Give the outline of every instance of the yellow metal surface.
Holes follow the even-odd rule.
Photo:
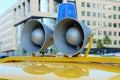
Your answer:
[[[93,40],[93,34],[91,34],[90,37],[90,39],[88,47],[86,52],[85,53],[84,57],[87,57],[89,53],[92,46]]]
[[[98,57],[100,56],[96,57],[91,57],[93,56],[89,57],[30,57],[22,56],[20,57],[9,57],[1,59],[0,62],[1,63],[12,61],[28,61],[26,60],[30,61],[34,61],[49,62],[94,62],[109,63],[119,63],[120,65],[120,57]]]
[[[16,62],[18,63],[14,62],[16,63],[1,63],[0,66],[0,78],[4,80],[4,79],[9,80],[120,80],[120,64],[106,64],[90,63],[60,63],[56,62],[58,63],[52,62]]]

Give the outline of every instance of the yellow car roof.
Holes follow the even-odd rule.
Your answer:
[[[32,61],[34,62],[22,62],[6,63],[1,63],[0,66],[0,80],[120,80],[120,64],[109,64],[93,63],[69,63],[47,62],[36,62]]]

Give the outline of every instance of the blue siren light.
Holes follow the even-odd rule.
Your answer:
[[[58,11],[57,22],[61,21],[60,20],[64,18],[69,17],[77,19],[76,7],[75,6],[73,3],[62,3],[64,4],[60,4],[59,7]]]

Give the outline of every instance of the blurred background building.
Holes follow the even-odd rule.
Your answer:
[[[109,48],[110,51],[113,50],[117,51],[115,52],[120,52],[120,1],[114,0],[96,0],[98,1],[92,0],[18,0],[18,2],[1,15],[0,16],[0,52],[3,53],[16,53],[21,54],[27,53],[24,49],[21,42],[21,31],[24,26],[25,22],[29,20],[30,19],[38,19],[38,20],[43,22],[47,25],[48,25],[53,29],[56,22],[57,13],[58,7],[60,3],[71,2],[76,4],[77,12],[78,19],[82,22],[89,26],[92,30],[94,37],[93,44],[92,48]]]

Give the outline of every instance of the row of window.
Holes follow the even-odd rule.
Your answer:
[[[113,10],[120,11],[120,6],[114,6],[102,4],[98,4],[86,2],[81,2],[81,7],[96,8],[97,9],[109,10]]]
[[[120,15],[113,14],[113,15],[105,13],[99,13],[101,12],[95,13],[97,12],[92,12],[86,11],[88,12],[84,11],[81,11],[81,16],[93,17],[98,18],[103,18],[116,19],[120,19]]]
[[[119,36],[120,38],[120,32],[112,31],[114,32],[110,31],[106,31],[98,30],[98,35],[103,35],[101,34],[111,36],[116,36],[114,37]],[[93,30],[93,34],[96,35],[96,32],[94,31]]]
[[[105,22],[100,21],[96,22],[98,21],[85,20],[81,20],[82,22],[89,26],[93,26],[106,27],[111,27],[118,28],[116,27],[120,28],[120,23]]]
[[[120,45],[120,40],[116,41],[118,40],[111,40],[111,46],[112,44],[115,45]],[[97,39],[93,39],[93,43],[96,44],[97,43]],[[102,43],[102,40],[101,41]]]
[[[30,12],[30,0],[27,0],[28,5],[25,4],[27,3],[23,2],[21,6],[20,4],[17,8],[14,9],[15,16],[19,18],[22,16],[26,16],[26,6],[29,6],[28,7],[28,12]],[[17,14],[16,12],[17,10]]]
[[[26,16],[26,12],[26,8],[29,8],[27,9],[28,11],[27,12],[30,12],[31,8],[30,10],[31,4],[31,0],[27,0],[27,5],[26,2],[23,2],[21,6],[20,4],[17,8],[14,9],[15,15],[18,19],[19,18],[22,16]],[[49,0],[38,0],[38,11],[43,12],[49,12]],[[59,0],[54,0],[54,4],[53,2],[54,6],[54,11],[56,14],[59,4],[62,3],[62,0],[57,1]],[[17,12],[16,13],[16,11],[17,11]]]

